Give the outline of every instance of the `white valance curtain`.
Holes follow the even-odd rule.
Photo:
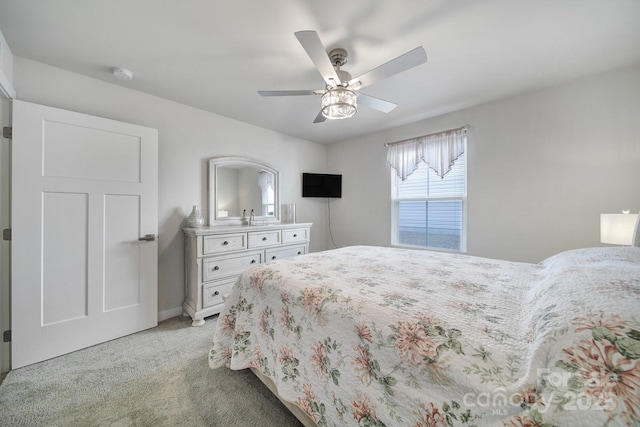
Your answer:
[[[258,184],[261,190],[266,191],[269,187],[273,187],[273,174],[270,173],[265,171],[261,171],[258,175]]]
[[[441,178],[450,171],[454,162],[464,151],[467,133],[469,125],[463,127],[387,144],[388,149],[387,156],[387,164],[396,170],[397,174],[403,181],[416,170],[420,162],[424,161]]]

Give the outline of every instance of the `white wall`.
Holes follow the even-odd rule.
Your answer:
[[[82,76],[16,56],[14,60],[14,83],[19,99],[151,127],[159,129],[159,311],[162,318],[179,314],[183,295],[183,241],[180,229],[193,204],[201,204],[204,217],[208,217],[206,160],[211,157],[247,155],[273,165],[281,172],[281,204],[296,202],[298,222],[313,222],[311,251],[333,247],[327,226],[327,201],[323,199],[302,199],[300,192],[301,172],[343,173],[343,198],[330,200],[333,237],[337,246],[356,244],[390,245],[390,173],[385,164],[386,152],[383,143],[468,124],[472,125],[468,147],[468,254],[535,262],[564,249],[599,245],[599,213],[640,208],[640,138],[634,123],[640,115],[640,66],[619,70],[548,89],[522,95],[445,115],[387,131],[326,146],[284,135],[118,86]]]
[[[298,206],[298,222],[313,222],[310,251],[324,250],[325,222],[323,211],[315,212],[316,206],[301,197],[300,179],[301,173],[310,170],[324,170],[326,163],[326,146],[284,135],[146,94],[83,76],[19,57],[14,57],[14,85],[20,100],[46,105],[151,127],[159,130],[159,311],[161,319],[180,314],[184,293],[183,237],[181,229],[194,204],[201,205],[204,217],[208,219],[207,174],[207,159],[220,156],[246,156],[263,161],[280,171],[281,183],[281,204],[295,202]]]
[[[15,89],[13,86],[13,55],[1,31],[0,32],[0,97],[3,97],[7,99],[11,99],[15,98]]]
[[[599,246],[599,214],[630,209],[635,212],[640,211],[640,136],[637,125],[640,115],[640,64],[550,88],[513,97],[415,123],[388,131],[349,140],[329,146],[327,161],[331,172],[343,174],[343,198],[332,205],[332,227],[338,246],[355,244],[390,245],[391,221],[390,187],[391,177],[386,161],[385,143],[470,124],[471,128],[468,138],[468,254],[519,261],[537,262],[562,250],[581,247]]]

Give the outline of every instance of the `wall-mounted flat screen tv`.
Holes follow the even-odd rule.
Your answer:
[[[335,174],[302,173],[302,197],[341,198],[341,193],[342,175]]]

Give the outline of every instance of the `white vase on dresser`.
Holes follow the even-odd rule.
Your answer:
[[[203,215],[202,215],[198,205],[194,205],[191,213],[187,218],[187,226],[193,228],[201,228],[204,224],[204,219]]]
[[[183,303],[184,314],[191,317],[193,327],[205,324],[204,318],[219,313],[223,305],[223,295],[228,294],[241,273],[252,266],[279,259],[308,253],[311,223],[275,223],[262,226],[236,225],[226,225],[197,228],[184,228],[185,242],[185,299]]]

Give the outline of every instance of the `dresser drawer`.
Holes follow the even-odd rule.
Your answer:
[[[202,275],[202,281],[209,281],[232,274],[237,274],[255,265],[262,263],[262,252],[252,252],[234,255],[212,257],[203,259],[202,266],[203,270]]]
[[[274,260],[279,259],[301,255],[306,253],[306,245],[296,245],[282,248],[267,249],[265,259],[266,262]]]
[[[253,248],[271,246],[280,244],[280,230],[276,230],[272,231],[252,232],[248,232],[248,247]]]
[[[203,236],[203,254],[208,254],[221,253],[246,249],[247,248],[246,233],[239,233],[235,234],[229,234],[219,235]]]
[[[308,241],[308,234],[309,228],[302,228],[298,229],[282,229],[282,244],[300,242],[304,242]]]
[[[208,284],[204,284],[202,288],[203,296],[202,294],[203,308],[208,307],[224,303],[223,302],[223,296],[230,293],[238,277],[234,277]]]

